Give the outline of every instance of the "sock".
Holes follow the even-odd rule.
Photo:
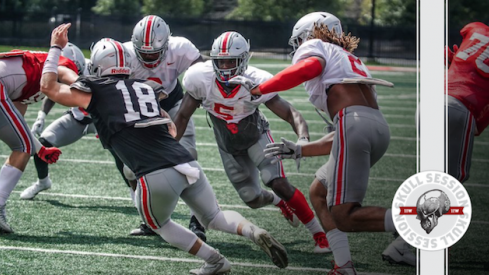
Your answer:
[[[136,208],[137,208],[137,206],[135,192],[131,187],[129,187],[130,195],[132,201]]]
[[[47,177],[49,172],[48,163],[45,162],[37,156],[37,154],[34,155],[34,160],[35,166],[37,171],[38,179],[43,179]]]
[[[324,232],[323,228],[321,226],[316,218],[313,218],[311,221],[303,225],[309,230],[312,235],[316,235],[315,234],[320,232]]]
[[[11,166],[7,164],[4,164],[1,169],[0,172],[0,205],[5,205],[7,200],[9,197],[11,193],[17,184],[23,173],[23,172],[15,167]]]
[[[347,235],[343,232],[336,228],[331,230],[326,233],[327,238],[331,247],[335,262],[337,266],[342,266],[351,260],[351,255]]]
[[[186,228],[170,220],[164,225],[158,229],[152,229],[157,233],[166,241],[170,244],[188,253],[192,247],[195,243],[198,237],[192,232]]]
[[[388,208],[385,214],[384,221],[385,231],[388,232],[396,232],[396,229],[393,220],[392,214],[392,210]]]
[[[282,200],[281,198],[277,196],[274,192],[270,192],[273,194],[273,202],[272,200],[273,205],[277,206]]]
[[[314,219],[314,214],[308,204],[305,197],[302,192],[298,189],[296,189],[291,199],[287,201],[286,202],[289,207],[303,224],[307,224],[308,223],[313,219]]]
[[[50,180],[49,175],[49,174],[44,178],[39,178],[39,183],[43,185],[46,185],[49,180]]]
[[[207,262],[208,262],[211,257],[216,254],[218,254],[218,252],[214,248],[203,242],[201,247],[195,256],[196,256],[202,259]]]

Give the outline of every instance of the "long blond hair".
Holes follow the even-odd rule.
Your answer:
[[[351,35],[351,33],[346,34],[344,33],[340,34],[339,38],[334,29],[330,31],[326,25],[322,23],[314,23],[313,32],[312,30],[311,37],[319,39],[325,42],[334,44],[340,46],[349,52],[353,52],[358,46],[360,39],[356,37]]]

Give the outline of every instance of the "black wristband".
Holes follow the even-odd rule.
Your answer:
[[[56,48],[60,50],[62,50],[62,48],[61,47],[57,45],[54,45],[49,48]]]

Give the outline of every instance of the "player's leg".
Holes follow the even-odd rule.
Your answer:
[[[180,249],[196,256],[204,260],[205,264],[202,269],[208,271],[208,274],[214,274],[230,270],[230,264],[217,250],[201,241],[196,235],[186,228],[171,220],[171,215],[177,205],[179,197],[184,190],[190,186],[185,176],[181,174],[171,167],[165,169],[157,170],[138,179],[138,183],[136,191],[136,201],[138,210],[144,222],[155,232],[170,244]]]
[[[73,143],[77,141],[85,135],[85,131],[88,126],[75,120],[71,114],[67,113],[62,116],[50,124],[42,133],[39,139],[40,143],[46,147],[57,147],[59,148]],[[36,155],[34,155],[34,162],[38,176],[38,180],[20,194],[20,199],[32,199],[39,193],[50,188],[51,188],[52,182],[49,176],[49,171],[48,164],[42,160]]]
[[[31,155],[34,154],[35,150],[31,134],[27,125],[23,117],[9,98],[2,83],[0,81],[0,139],[4,142],[11,148],[12,152],[7,160],[0,170],[0,232],[13,233],[12,229],[7,222],[6,209],[6,203],[11,193],[21,177]]]
[[[281,198],[280,202],[277,206],[281,209],[284,216],[288,215],[304,224],[311,234],[314,240],[315,245],[314,250],[315,253],[326,253],[331,252],[325,233],[323,229],[315,217],[303,193],[292,185],[285,176],[284,168],[281,161],[272,164],[272,159],[266,158],[263,151],[268,143],[274,143],[270,131],[266,131],[256,143],[248,149],[248,154],[260,172],[261,179],[264,184],[272,189],[277,196]],[[291,215],[286,213],[290,211]]]
[[[458,100],[450,96],[447,97],[448,113],[448,151],[447,155],[448,161],[448,173],[457,179],[461,183],[465,182],[469,177],[475,130],[475,119],[467,108]]]
[[[197,162],[188,163],[193,167],[200,169],[200,176],[198,180],[183,191],[181,197],[194,212],[199,221],[206,227],[232,234],[241,235],[249,239],[259,246],[272,260],[274,264],[281,268],[285,268],[288,263],[287,254],[284,247],[265,230],[245,219],[242,215],[235,211],[221,211],[216,200],[215,194],[207,179]]]
[[[226,174],[242,201],[248,206],[253,209],[260,208],[272,204],[276,205],[280,203],[281,199],[274,193],[262,188],[259,178],[258,172],[252,160],[246,155],[233,155],[226,152],[219,148],[218,148]]]

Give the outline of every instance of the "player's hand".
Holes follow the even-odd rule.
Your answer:
[[[309,139],[305,137],[300,137],[302,138],[299,138],[296,144],[298,147],[299,145],[302,150],[302,146],[308,143],[309,143]],[[304,157],[300,157],[295,159],[297,169],[298,173],[300,169],[300,161],[307,159]]]
[[[167,124],[168,126],[168,130],[171,136],[175,138],[177,135],[177,130],[176,126],[172,120],[171,122]]]
[[[44,129],[45,119],[46,114],[42,111],[39,111],[36,120],[32,126],[31,128],[31,132],[34,137],[39,137]]]
[[[265,157],[270,158],[274,158],[272,161],[273,164],[276,163],[282,159],[300,159],[302,156],[301,145],[295,143],[284,138],[281,138],[282,143],[271,143],[266,145],[266,149],[264,149]]]
[[[60,154],[62,154],[61,150],[55,147],[48,147],[42,146],[38,153],[37,154],[43,161],[49,164],[51,164],[56,163],[58,159]]]
[[[68,30],[71,25],[71,23],[66,23],[60,25],[53,30],[51,36],[51,46],[59,46],[61,49],[65,47],[68,42]]]
[[[249,91],[250,91],[257,86],[254,81],[246,77],[242,76],[236,76],[228,80],[229,83],[235,85],[240,85]]]
[[[458,50],[458,47],[455,43],[453,46],[453,51],[447,46],[446,45],[445,58],[445,63],[448,64],[449,67]]]

